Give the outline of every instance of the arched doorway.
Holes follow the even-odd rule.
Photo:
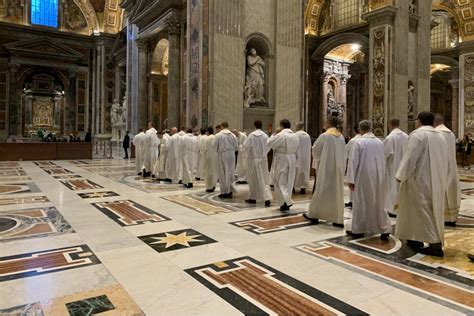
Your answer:
[[[161,39],[156,45],[152,57],[150,79],[150,101],[151,108],[149,112],[151,115],[151,119],[157,129],[164,129],[169,127],[167,123],[168,113],[167,114],[168,102],[168,67],[169,43],[167,39]]]
[[[316,49],[312,56],[311,68],[313,73],[313,80],[310,79],[309,86],[311,90],[308,101],[308,129],[314,137],[321,132],[324,122],[328,116],[338,116],[342,123],[343,134],[349,136],[353,135],[352,128],[358,121],[368,117],[368,69],[366,61],[368,54],[368,40],[365,36],[355,33],[351,35],[346,33],[329,38]]]

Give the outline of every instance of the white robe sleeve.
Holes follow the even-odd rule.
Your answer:
[[[321,135],[317,140],[313,146],[312,149],[313,160],[313,164],[312,168],[316,170],[318,169],[319,164],[321,160],[323,150],[324,146],[324,139],[326,136]]]
[[[396,174],[396,179],[402,182],[406,181],[409,178],[415,173],[416,169],[416,165],[418,160],[421,155],[421,146],[420,141],[416,135],[413,134],[409,137],[407,146],[405,151],[404,156],[400,164],[400,166]]]
[[[360,145],[354,142],[351,147],[351,149],[349,155],[348,163],[347,178],[347,182],[350,184],[355,184],[356,182],[356,178],[359,165],[360,155]]]

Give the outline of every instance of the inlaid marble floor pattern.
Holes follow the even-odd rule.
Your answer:
[[[343,230],[324,223],[314,225],[302,218],[312,194],[295,195],[295,204],[290,213],[281,215],[275,203],[270,207],[245,204],[247,185],[238,185],[239,193],[230,201],[220,200],[216,194],[205,194],[203,181],[197,182],[191,191],[176,184],[171,185],[143,179],[135,175],[134,161],[101,159],[72,161],[0,162],[0,315],[316,315],[474,315],[474,264],[468,260],[467,253],[474,251],[474,181],[469,173],[462,174],[462,213],[458,227],[446,229],[446,258],[440,259],[414,254],[394,238],[382,243],[376,235],[354,240],[346,237]],[[345,209],[346,229],[350,228],[351,210]]]

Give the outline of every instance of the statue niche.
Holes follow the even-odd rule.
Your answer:
[[[245,94],[244,107],[248,108],[253,104],[265,102],[265,61],[259,56],[254,48],[251,48],[249,53],[247,57],[247,71],[244,92],[245,90]]]
[[[255,34],[251,36],[246,45],[245,56],[245,70],[244,97],[243,103],[244,108],[257,107],[268,107],[269,68],[268,61],[270,53],[269,43],[260,35]]]

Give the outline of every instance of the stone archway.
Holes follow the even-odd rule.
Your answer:
[[[157,43],[151,56],[151,64],[149,77],[150,85],[149,93],[150,107],[149,112],[151,116],[150,118],[158,129],[163,129],[168,127],[167,120],[168,122],[168,72],[169,42],[166,38],[162,38]]]

